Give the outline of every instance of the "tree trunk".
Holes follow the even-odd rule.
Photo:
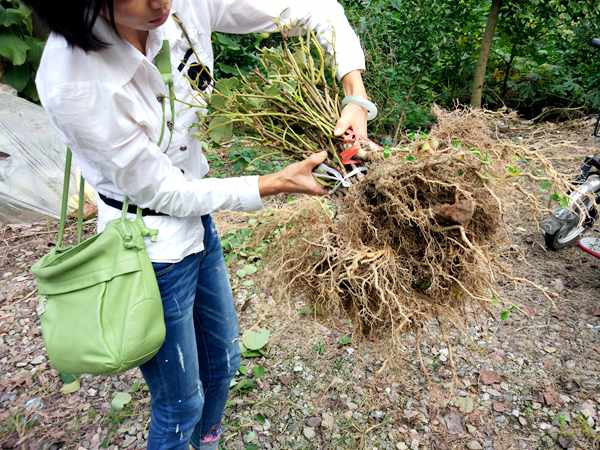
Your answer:
[[[506,65],[501,97],[503,102],[505,102],[505,98],[507,93],[508,86],[508,82],[512,68],[512,65],[516,56],[516,44],[513,44],[511,50],[510,58]]]
[[[483,89],[489,55],[495,32],[502,0],[493,0],[491,9],[488,17],[484,35],[482,41],[479,60],[476,69],[473,81],[471,99],[471,105],[477,108],[481,108]]]

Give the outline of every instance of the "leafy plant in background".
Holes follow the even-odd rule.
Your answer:
[[[39,101],[34,81],[36,71],[40,61],[45,41],[37,37],[34,32],[34,26],[31,11],[17,0],[0,0],[0,77],[1,81],[15,88],[20,95],[34,101]]]
[[[221,33],[213,33],[212,38],[213,49],[215,57],[215,76],[217,79],[230,77],[248,73],[258,65],[258,49],[264,47],[271,47],[279,45],[281,40],[278,34],[263,33],[246,35],[233,35]]]

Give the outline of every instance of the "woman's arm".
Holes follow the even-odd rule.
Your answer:
[[[122,92],[99,91],[96,85],[79,86],[75,85],[53,87],[52,93],[43,103],[53,122],[73,147],[77,156],[99,171],[118,191],[129,197],[131,202],[143,208],[149,208],[176,217],[200,216],[219,210],[256,210],[262,207],[261,197],[286,192],[325,193],[309,173],[322,161],[308,161],[266,177],[253,176],[221,179],[209,178],[189,180],[150,139],[145,130],[137,105]]]

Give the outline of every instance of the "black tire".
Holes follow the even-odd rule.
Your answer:
[[[575,244],[581,236],[585,230],[583,228],[580,233],[575,233],[567,239],[563,238],[573,229],[567,230],[562,228],[557,231],[553,233],[544,232],[544,237],[546,248],[553,251],[557,251],[566,248]]]

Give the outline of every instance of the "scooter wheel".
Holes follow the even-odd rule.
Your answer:
[[[575,226],[568,229],[562,228],[553,233],[544,232],[544,237],[546,248],[553,251],[557,251],[576,244],[576,243],[585,230],[584,228]]]

